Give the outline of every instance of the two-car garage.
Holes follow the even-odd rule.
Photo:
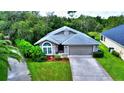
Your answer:
[[[83,46],[69,46],[69,55],[91,55],[93,52],[93,46],[91,45],[85,45]]]

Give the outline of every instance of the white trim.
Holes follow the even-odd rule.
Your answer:
[[[45,55],[52,55],[53,53],[53,47],[51,42],[47,41],[46,41],[42,43],[42,50],[43,51],[45,50],[43,48],[46,48],[47,50],[47,54]],[[45,43],[49,43],[51,45],[49,46],[43,46]],[[48,47],[49,48],[51,48],[51,53],[48,53]]]
[[[99,51],[98,50],[97,46],[93,45],[93,52]]]
[[[69,46],[67,46],[67,53],[69,56]]]

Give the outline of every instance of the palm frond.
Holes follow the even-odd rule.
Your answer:
[[[11,41],[7,40],[0,40],[0,59],[1,61],[6,63],[10,70],[11,68],[9,64],[8,59],[9,57],[17,59],[20,63],[23,58],[20,53],[18,49],[18,48],[12,46],[12,45]]]

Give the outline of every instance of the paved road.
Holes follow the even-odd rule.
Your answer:
[[[31,79],[29,75],[28,76],[29,72],[29,69],[28,71],[27,66],[25,62],[20,62],[20,63],[16,60],[12,58],[7,59],[9,60],[9,64],[11,65],[11,71],[8,72],[8,81],[30,81]]]
[[[73,79],[75,81],[111,81],[112,79],[104,69],[97,63],[95,59],[90,56],[69,56],[70,63],[72,71]]]

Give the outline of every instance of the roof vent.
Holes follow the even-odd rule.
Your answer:
[[[69,35],[69,31],[64,31],[64,35],[66,36]]]

